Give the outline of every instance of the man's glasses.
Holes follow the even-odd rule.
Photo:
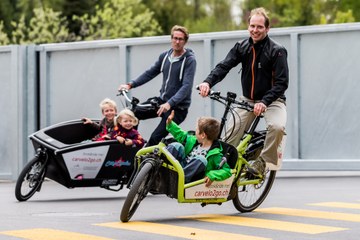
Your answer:
[[[183,38],[173,37],[171,38],[175,41],[177,41],[182,42],[180,41],[185,41],[185,39]]]

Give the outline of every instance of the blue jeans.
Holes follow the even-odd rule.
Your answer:
[[[183,168],[185,177],[185,183],[186,183],[200,179],[204,177],[207,163],[207,161],[205,157],[200,155],[196,156],[188,161],[186,159],[185,150],[183,145],[177,142],[175,142],[170,144],[166,147],[169,152],[178,160],[180,164]]]

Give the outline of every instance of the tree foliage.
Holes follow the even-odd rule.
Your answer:
[[[234,19],[231,12],[232,6],[232,1],[226,0],[207,0],[203,5],[199,6],[197,11],[194,15],[194,19],[189,19],[185,21],[185,26],[189,26],[189,31],[193,33],[209,32],[234,30],[239,28]]]
[[[88,16],[92,16],[96,14],[96,10],[95,7],[98,6],[101,8],[103,7],[105,0],[90,0],[92,1],[86,0],[63,0],[62,7],[61,6],[62,12],[64,17],[66,17],[68,24],[67,26],[70,32],[80,36],[80,34],[82,22],[74,17],[75,16],[81,17],[87,14]]]
[[[0,44],[37,43],[115,38],[126,37],[137,37],[169,34],[171,27],[176,24],[186,26],[191,33],[222,31],[247,28],[247,19],[251,9],[261,6],[270,11],[271,27],[284,27],[353,22],[360,21],[360,0],[355,0],[0,0]],[[240,6],[241,12],[241,19],[240,23],[233,18],[232,13],[233,6]]]
[[[353,15],[352,9],[360,9],[360,1],[356,0],[341,0],[343,1],[335,0],[273,0],[269,1],[265,0],[244,0],[242,5],[243,13],[243,27],[246,23],[251,9],[261,6],[266,8],[270,13],[272,27],[278,27],[301,26],[323,24],[342,23],[349,22],[360,21],[360,13]]]
[[[143,3],[153,11],[155,17],[159,22],[161,26],[162,32],[165,35],[169,33],[173,25],[183,25],[187,27],[191,33],[202,32],[233,30],[237,27],[234,20],[231,16],[232,0],[190,0],[186,1],[182,0],[143,0]]]
[[[0,45],[6,45],[10,44],[10,41],[7,35],[4,31],[4,25],[3,21],[0,21]]]
[[[160,28],[158,22],[153,17],[153,13],[142,4],[140,0],[110,0],[105,3],[103,7],[97,5],[95,15],[91,16],[87,14],[81,17],[74,17],[82,23],[81,36],[85,40],[108,39],[130,37],[153,36],[160,33]]]
[[[154,12],[154,16],[159,22],[161,26],[161,30],[162,30],[161,34],[169,34],[170,31],[173,25],[185,25],[185,20],[193,17],[193,13],[196,9],[192,9],[192,4],[190,4],[190,1],[178,0],[174,0],[170,1],[166,0],[143,0],[142,2],[152,11]]]
[[[12,42],[18,44],[27,44],[34,43],[32,44],[51,43],[66,42],[74,39],[66,27],[66,19],[62,17],[60,12],[55,12],[49,8],[41,9],[43,8],[35,8],[33,12],[34,12],[34,17],[30,19],[28,26],[25,20],[25,14],[21,17],[19,22],[11,22],[16,30],[12,33]]]
[[[1,32],[4,34],[9,34],[11,31],[11,22],[13,19],[14,14],[15,10],[13,4],[12,6],[11,0],[1,0],[0,3],[0,20],[2,23],[2,27]]]

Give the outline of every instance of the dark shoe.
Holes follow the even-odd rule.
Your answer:
[[[265,174],[266,164],[264,160],[260,157],[258,159],[249,161],[248,172],[254,176],[264,176]]]

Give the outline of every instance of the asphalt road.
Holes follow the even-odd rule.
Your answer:
[[[245,240],[249,239],[300,240],[313,239],[340,240],[358,240],[360,236],[360,174],[343,174],[339,172],[335,174],[311,172],[307,173],[280,172],[266,201],[254,212],[242,214],[235,209],[231,201],[220,206],[216,205],[202,207],[198,204],[178,204],[176,200],[168,198],[162,195],[150,195],[144,199],[137,211],[129,223],[120,223],[119,218],[120,211],[128,190],[113,192],[98,188],[82,188],[68,189],[52,181],[44,182],[41,191],[37,193],[29,200],[21,203],[16,200],[14,194],[15,183],[0,182],[0,240],[26,239],[37,240],[43,239],[50,240],[67,239],[106,240],[110,239],[129,240],[144,239],[148,240],[157,239],[165,240],[176,239],[238,239]]]

